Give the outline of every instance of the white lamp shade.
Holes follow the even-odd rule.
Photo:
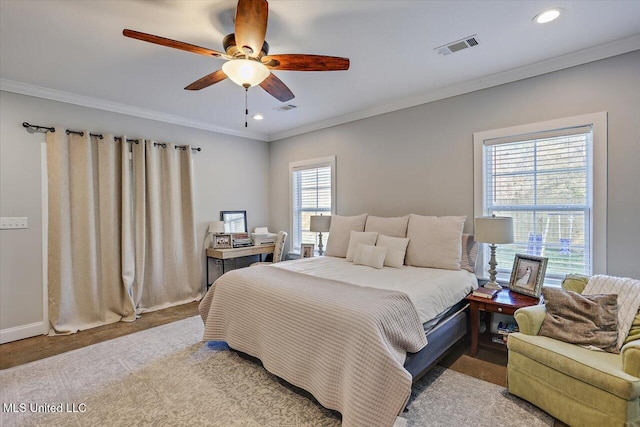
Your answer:
[[[224,221],[214,221],[209,223],[208,233],[224,233]]]
[[[265,80],[269,76],[270,72],[268,68],[259,62],[254,60],[242,59],[237,59],[233,60],[229,60],[222,65],[222,69],[224,72],[232,81],[241,86],[247,84],[250,86],[254,86],[259,84]]]
[[[475,218],[474,229],[474,239],[478,242],[497,244],[506,244],[514,242],[513,227],[513,219],[510,217],[503,217],[491,216],[489,217],[483,217]]]
[[[310,231],[315,232],[328,232],[330,228],[331,220],[331,216],[323,216],[320,215],[316,216],[310,216]]]

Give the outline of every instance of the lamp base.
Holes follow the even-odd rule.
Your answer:
[[[483,285],[483,287],[487,289],[489,289],[502,290],[503,288],[501,285],[496,282],[489,282]]]
[[[323,245],[322,234],[323,233],[319,232],[319,239],[318,252],[319,256],[323,256],[324,251],[323,250]]]

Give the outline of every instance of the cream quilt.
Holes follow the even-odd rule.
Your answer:
[[[231,271],[216,281],[200,304],[199,310],[205,324],[204,340],[223,340],[235,349],[260,359],[267,370],[291,383],[308,391],[324,406],[341,412],[343,426],[390,427],[406,404],[411,392],[412,377],[403,366],[407,352],[417,352],[427,344],[423,328],[415,308],[405,293],[389,290],[367,288],[265,265]]]
[[[628,334],[634,318],[638,312],[640,305],[640,280],[602,275],[594,275],[589,280],[583,292],[583,295],[603,294],[616,294],[618,303],[618,335],[617,350],[621,349]]]

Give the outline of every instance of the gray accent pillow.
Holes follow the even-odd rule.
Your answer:
[[[460,269],[465,270],[475,274],[476,263],[478,251],[478,243],[474,240],[474,236],[470,234],[463,233],[462,238],[462,253]]]
[[[545,336],[573,344],[596,347],[611,353],[618,353],[617,345],[618,333],[618,312],[617,295],[613,294],[587,295],[581,295],[571,291],[565,291],[553,288],[543,288],[543,293],[546,309],[546,315],[538,335]]]

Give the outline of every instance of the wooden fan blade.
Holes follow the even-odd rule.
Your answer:
[[[279,70],[306,71],[331,71],[348,70],[350,65],[350,60],[346,58],[329,56],[298,54],[284,54],[280,55],[268,55],[260,59],[268,68]]]
[[[210,86],[223,80],[227,78],[227,76],[223,70],[218,70],[200,79],[185,87],[186,90],[199,90]]]
[[[237,7],[235,21],[235,38],[237,48],[246,55],[253,57],[257,57],[260,53],[265,39],[268,19],[268,4],[266,0],[239,0]]]
[[[289,101],[295,97],[291,90],[278,78],[272,73],[267,77],[260,85],[264,90],[277,99],[282,102]]]
[[[221,57],[225,54],[206,48],[158,36],[157,36],[128,29],[124,29],[123,34],[124,36],[148,42],[186,51],[207,56]]]

